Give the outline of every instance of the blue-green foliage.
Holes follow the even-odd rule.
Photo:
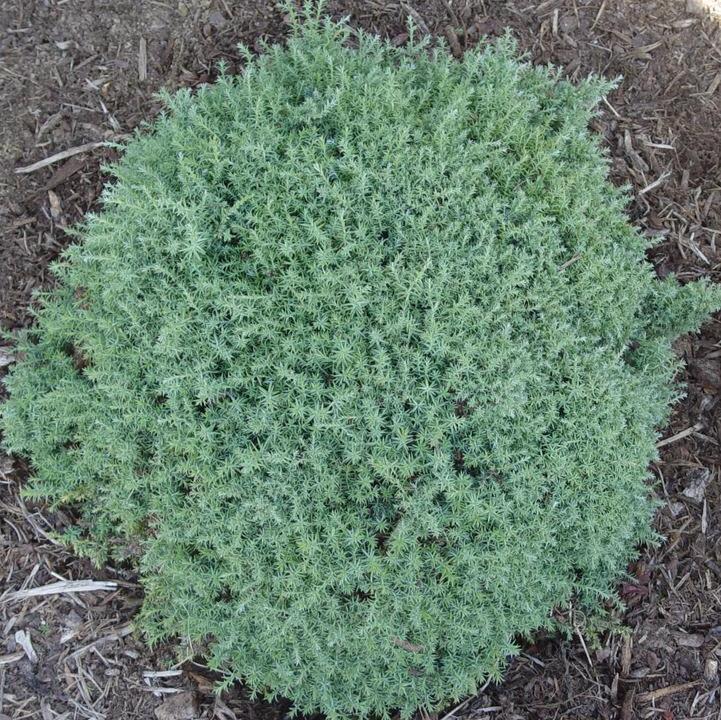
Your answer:
[[[418,45],[399,50],[366,35],[350,50],[347,27],[310,19],[287,44],[249,61],[244,74],[168,99],[169,112],[128,144],[100,213],[89,218],[56,270],[63,284],[44,298],[36,326],[19,340],[25,357],[8,380],[11,396],[2,416],[7,448],[32,458],[31,496],[78,506],[83,524],[70,535],[99,558],[138,546],[146,598],[142,619],[151,639],[179,634],[191,648],[206,647],[212,666],[264,693],[288,696],[303,710],[321,709],[332,717],[437,707],[500,674],[517,638],[549,623],[551,609],[575,596],[592,603],[607,595],[640,541],[651,539],[647,465],[655,455],[656,433],[674,396],[672,338],[695,328],[721,301],[721,292],[707,285],[659,281],[644,258],[645,240],[626,222],[623,194],[606,181],[607,164],[586,124],[607,84],[593,79],[574,87],[548,70],[517,61],[510,40],[466,54],[462,63]]]

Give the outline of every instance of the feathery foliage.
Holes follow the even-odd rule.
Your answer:
[[[349,48],[347,27],[309,16],[287,43],[249,60],[244,74],[168,98],[169,112],[127,144],[100,213],[89,217],[56,270],[61,285],[44,298],[35,326],[18,340],[25,358],[12,373],[2,421],[7,448],[32,458],[31,496],[78,507],[83,523],[68,536],[97,559],[136,547],[147,595],[141,619],[151,639],[175,634],[207,649],[212,666],[262,692],[287,696],[302,710],[320,709],[332,717],[435,708],[499,674],[517,639],[549,623],[551,609],[577,596],[592,604],[607,595],[639,542],[652,539],[649,522],[654,507],[646,481],[657,432],[676,393],[671,339],[696,327],[721,301],[713,286],[657,280],[644,257],[646,242],[626,221],[623,194],[606,181],[607,162],[586,128],[596,102],[610,85],[594,78],[574,87],[549,70],[518,61],[508,38],[456,60],[414,42],[401,50],[364,34]]]

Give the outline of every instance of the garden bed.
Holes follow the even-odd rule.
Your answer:
[[[124,137],[161,107],[152,94],[161,87],[196,86],[211,79],[220,58],[239,71],[238,41],[260,51],[260,40],[281,40],[287,29],[282,14],[255,0],[241,3],[97,2],[8,0],[0,10],[0,115],[1,174],[0,321],[5,329],[27,325],[31,292],[50,283],[46,266],[70,240],[64,231],[93,207],[104,179],[100,167],[114,152],[100,145],[25,174],[13,171],[68,149]],[[509,27],[535,62],[557,64],[573,79],[595,72],[624,79],[594,122],[613,158],[613,179],[633,187],[632,219],[658,242],[650,254],[661,276],[675,271],[681,279],[718,278],[721,235],[721,147],[718,124],[721,106],[721,30],[718,22],[687,10],[682,3],[561,0],[538,2],[394,2],[329,2],[333,15],[350,15],[352,23],[403,43],[409,13],[424,32],[444,37],[454,54]],[[721,326],[717,320],[677,347],[687,361],[688,398],[677,404],[656,471],[663,503],[656,524],[668,541],[630,568],[632,579],[622,585],[627,636],[601,634],[598,648],[578,632],[571,641],[542,637],[511,664],[503,684],[489,687],[456,712],[457,717],[526,718],[705,718],[719,715],[717,650],[721,647],[721,539],[719,477],[721,450]],[[241,688],[214,698],[210,673],[191,661],[162,676],[174,656],[171,646],[149,652],[132,634],[132,617],[142,599],[135,577],[123,568],[96,570],[52,543],[50,532],[68,523],[68,517],[22,503],[17,494],[27,468],[0,457],[0,554],[3,572],[0,592],[41,588],[63,580],[112,581],[117,586],[98,591],[24,596],[0,604],[3,647],[0,653],[0,714],[13,718],[98,717],[110,718],[283,717],[287,706],[250,702]],[[584,618],[568,618],[570,627],[584,628]],[[37,661],[21,648],[28,636]],[[0,350],[0,364],[10,352]]]

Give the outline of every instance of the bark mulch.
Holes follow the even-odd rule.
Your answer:
[[[28,325],[32,292],[53,282],[47,266],[71,240],[65,231],[96,205],[104,180],[102,165],[115,156],[103,143],[124,137],[160,110],[157,89],[199,85],[213,79],[215,63],[222,58],[239,70],[238,41],[260,50],[260,42],[282,40],[287,30],[281,12],[263,0],[3,0],[0,11],[0,325],[7,330]],[[574,80],[593,72],[622,79],[592,124],[610,150],[613,180],[632,188],[631,218],[656,244],[649,254],[661,276],[675,271],[681,279],[721,278],[721,0],[509,0],[329,0],[328,9],[336,16],[349,15],[353,24],[403,43],[409,15],[423,31],[443,39],[455,54],[509,28],[533,62],[555,64]],[[676,407],[654,470],[662,503],[656,526],[666,539],[660,547],[644,552],[619,590],[628,608],[611,619],[616,629],[589,628],[583,616],[566,617],[571,638],[539,637],[512,662],[501,685],[491,685],[454,712],[456,718],[529,719],[721,718],[718,664],[721,658],[721,325],[718,318],[677,346],[687,365],[688,395]],[[143,598],[135,576],[125,567],[95,569],[56,544],[53,532],[70,522],[68,515],[24,502],[17,493],[28,471],[23,462],[0,456],[0,720],[77,718],[185,720],[204,718],[273,720],[286,716],[288,705],[251,701],[240,686],[216,698],[212,693],[213,678],[197,657],[178,664],[171,645],[150,650],[133,634],[132,618]],[[26,173],[14,172],[69,149],[78,152]],[[9,342],[0,340],[0,376],[13,357]]]

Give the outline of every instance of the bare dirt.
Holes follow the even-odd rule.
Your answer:
[[[238,41],[260,51],[262,41],[281,41],[287,30],[281,12],[262,0],[2,0],[0,14],[0,323],[6,330],[28,325],[32,292],[52,282],[47,266],[71,240],[65,230],[95,206],[104,181],[102,164],[114,158],[112,149],[100,146],[26,174],[14,170],[80,145],[121,138],[152,118],[162,106],[153,94],[160,88],[193,87],[213,79],[215,63],[223,58],[239,72]],[[574,80],[593,72],[622,79],[593,124],[610,149],[614,182],[628,184],[634,193],[629,211],[635,223],[657,243],[649,255],[661,276],[675,271],[682,279],[721,279],[721,8],[716,0],[568,0],[413,0],[407,3],[333,0],[327,6],[335,16],[350,15],[352,24],[403,43],[409,13],[424,32],[443,38],[455,54],[509,28],[534,62],[555,64]],[[619,591],[628,608],[616,617],[626,631],[583,635],[584,617],[566,617],[572,638],[540,637],[512,662],[502,684],[490,686],[454,713],[457,718],[549,719],[721,718],[718,664],[721,659],[721,325],[718,318],[677,346],[687,365],[688,396],[677,405],[655,471],[662,503],[656,525],[667,540],[634,563]],[[0,683],[0,720],[79,718],[186,720],[205,718],[274,720],[286,716],[288,704],[251,701],[240,686],[216,698],[211,691],[214,679],[197,657],[178,664],[172,646],[149,650],[133,632],[132,618],[143,598],[135,576],[123,567],[95,569],[54,543],[52,532],[68,523],[67,515],[22,502],[17,493],[28,471],[21,461],[0,456]],[[78,579],[114,581],[116,589],[8,599],[7,593]],[[12,351],[0,347],[0,375]],[[718,14],[704,14],[704,3]]]

